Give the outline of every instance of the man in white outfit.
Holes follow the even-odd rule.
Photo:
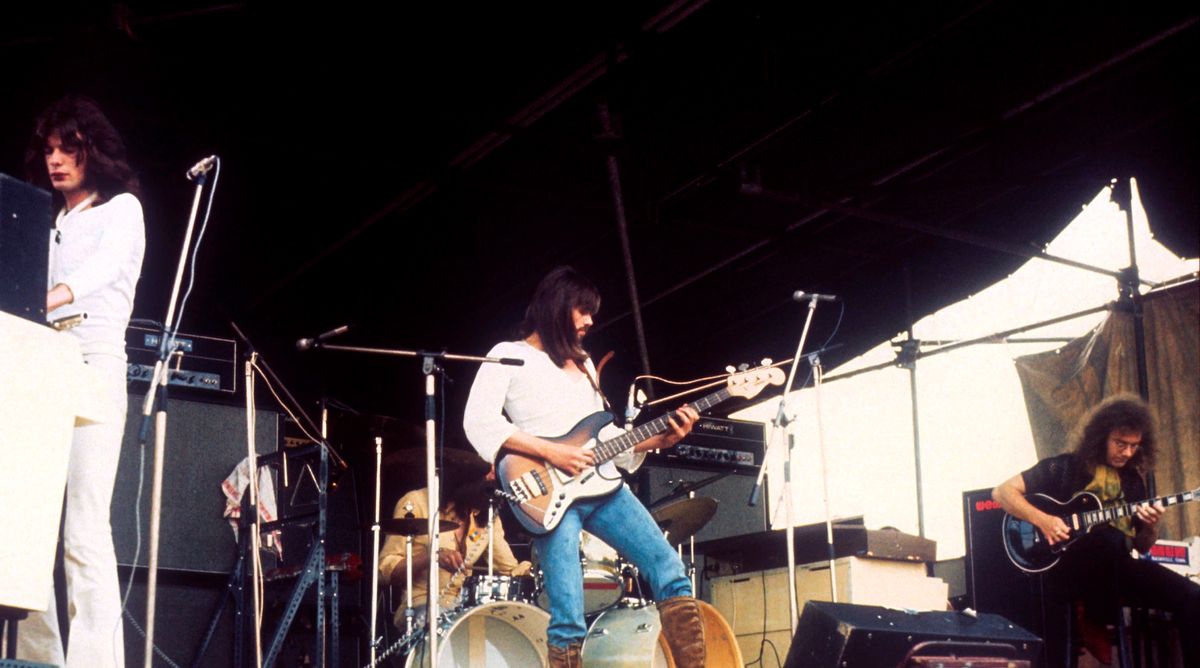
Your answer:
[[[33,614],[19,627],[18,658],[74,668],[125,667],[119,583],[110,522],[110,509],[126,414],[125,332],[130,317],[145,246],[142,208],[137,198],[138,180],[126,161],[124,142],[93,100],[69,95],[45,110],[38,119],[25,159],[29,180],[60,192],[65,202],[57,217],[50,245],[47,317],[52,320],[86,312],[86,321],[69,331],[80,340],[84,362],[99,371],[109,420],[75,429],[70,455],[63,526],[63,542],[69,620],[69,647],[64,651],[53,592],[48,592],[49,610]]]

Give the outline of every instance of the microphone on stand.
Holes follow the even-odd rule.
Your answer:
[[[218,158],[215,154],[202,159],[186,171],[187,180],[194,180],[202,174],[207,174],[213,167]]]
[[[793,300],[798,301],[806,301],[811,300],[833,302],[840,300],[840,296],[823,294],[811,293],[800,290],[793,292]]]
[[[350,325],[344,325],[323,333],[313,338],[302,338],[296,341],[296,347],[298,351],[306,351],[319,346],[323,342],[327,339],[342,335],[350,329]]]

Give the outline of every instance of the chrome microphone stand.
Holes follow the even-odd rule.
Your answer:
[[[832,296],[798,292],[793,297],[799,301],[808,301],[808,311],[775,417],[772,421],[772,448],[775,442],[774,436],[782,430],[787,433],[787,446],[784,451],[783,472],[784,481],[783,500],[785,507],[787,567],[790,629],[792,634],[796,632],[799,615],[795,575],[796,566],[791,482],[791,458],[795,443],[794,434],[788,429],[792,421],[787,412],[789,394],[792,389],[818,301],[832,301]],[[837,600],[836,576],[834,572],[832,526],[829,513],[827,480],[825,486],[826,531],[829,548],[830,575],[833,602]],[[770,448],[766,453],[748,504],[756,505],[770,456]],[[818,383],[820,378],[819,359],[814,355],[809,359],[814,366],[814,377]],[[818,416],[818,427],[824,480],[826,477],[824,467],[824,445]]]
[[[497,363],[522,367],[525,361],[518,359],[454,354],[443,352],[365,347],[327,344],[318,337],[308,347],[339,351],[399,357],[415,357],[421,359],[425,393],[426,471],[429,502],[428,535],[431,549],[438,544],[440,496],[439,479],[436,464],[436,452],[437,436],[436,375],[442,373],[435,361],[444,360],[483,363]],[[427,615],[427,647],[430,660],[430,668],[437,668],[438,659],[437,642],[439,575],[436,560],[431,560],[428,578]]]
[[[167,408],[169,372],[168,361],[176,352],[174,348],[177,327],[175,317],[178,300],[201,199],[208,172],[216,165],[219,176],[219,159],[211,155],[188,170],[187,177],[196,183],[195,191],[171,294],[159,344],[158,357],[143,405],[143,420],[139,433],[139,442],[143,447],[148,439],[152,415],[155,433],[153,457],[147,559],[147,593],[145,627],[144,666],[152,666],[154,652],[155,611],[156,601],[159,536],[161,513],[163,463],[167,425]],[[209,205],[212,201],[210,192]]]

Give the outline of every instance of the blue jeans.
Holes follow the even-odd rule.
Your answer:
[[[692,596],[691,583],[676,552],[667,542],[648,511],[626,486],[622,485],[620,489],[606,496],[576,501],[563,516],[559,525],[551,533],[534,539],[549,601],[551,619],[548,629],[548,644],[560,647],[582,641],[587,631],[584,614],[583,579],[579,550],[580,530],[585,530],[602,540],[635,565],[650,584],[655,600],[660,601],[673,596]]]

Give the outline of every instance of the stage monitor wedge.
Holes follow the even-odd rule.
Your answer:
[[[970,615],[958,612],[910,612],[875,606],[809,601],[804,608],[783,668],[888,668],[899,666],[913,647],[926,641],[968,643],[979,647],[970,654],[974,656],[1006,656],[1025,665],[1038,666],[1041,642],[1037,636],[997,615],[986,614]]]

